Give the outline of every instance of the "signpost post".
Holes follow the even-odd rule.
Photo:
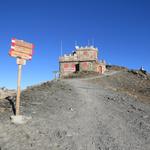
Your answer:
[[[13,123],[17,123],[19,124],[24,123],[23,118],[24,120],[23,116],[20,115],[20,101],[21,85],[20,87],[21,83],[21,77],[22,65],[25,65],[26,64],[26,60],[31,60],[32,58],[34,45],[30,43],[28,43],[22,40],[18,40],[14,38],[13,38],[11,42],[11,51],[10,49],[9,54],[12,58],[13,57],[17,58],[18,69],[18,73],[17,90],[16,107],[16,109],[15,116],[12,116],[11,118]]]
[[[18,75],[17,88],[17,93],[16,106],[16,115],[19,115],[20,113],[20,98],[21,88],[20,83],[21,85],[21,77],[22,65],[20,64],[18,64]]]

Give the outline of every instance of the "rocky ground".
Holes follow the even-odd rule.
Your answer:
[[[7,88],[3,87],[4,88],[0,88],[0,113],[4,112],[8,110],[11,111],[12,110],[12,106],[11,103],[12,105],[12,100],[15,101],[16,95],[16,91],[14,90],[8,90]]]
[[[8,97],[0,101],[0,102],[5,101],[12,102],[4,106],[10,108],[0,113],[0,150],[76,150],[150,150],[150,95],[149,91],[150,85],[149,75],[146,75],[140,72],[123,69],[116,70],[110,69],[105,75],[76,79],[65,79],[56,81],[46,82],[40,85],[31,87],[22,92],[21,99],[21,113],[27,116],[32,116],[32,120],[25,124],[21,125],[15,125],[10,123],[9,117],[13,114],[12,105],[15,101],[15,97]]]

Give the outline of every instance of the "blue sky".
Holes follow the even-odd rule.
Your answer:
[[[61,55],[60,48],[61,39],[63,42],[63,53],[69,54],[74,49],[75,41],[81,46],[84,46],[88,44],[88,40],[91,41],[94,39],[95,46],[99,48],[99,58],[104,59],[110,64],[122,65],[131,68],[136,69],[143,65],[146,70],[150,71],[150,65],[149,61],[150,51],[150,0],[25,0],[27,1],[19,0],[0,0],[0,20],[1,18],[0,27],[0,87],[5,86],[9,88],[16,88],[17,74],[17,70],[16,59],[7,55],[10,48],[11,38],[13,37],[34,43],[35,47],[35,53],[32,60],[27,62],[27,65],[23,66],[22,77],[22,87],[24,88],[30,85],[37,84],[41,82],[53,79],[52,71],[58,70],[59,66],[58,61],[58,57]]]

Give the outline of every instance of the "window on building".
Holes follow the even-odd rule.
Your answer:
[[[68,68],[70,66],[68,64],[64,64],[64,68]]]

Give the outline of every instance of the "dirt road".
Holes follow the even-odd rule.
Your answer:
[[[105,88],[99,84],[94,84],[88,80],[80,79],[69,79],[65,80],[48,82],[41,85],[29,88],[22,93],[22,101],[21,108],[23,115],[32,116],[32,120],[26,124],[22,125],[14,125],[9,122],[9,117],[13,113],[11,112],[0,114],[0,149],[3,150],[71,150],[150,150],[150,106],[142,103],[127,94],[115,91]]]

